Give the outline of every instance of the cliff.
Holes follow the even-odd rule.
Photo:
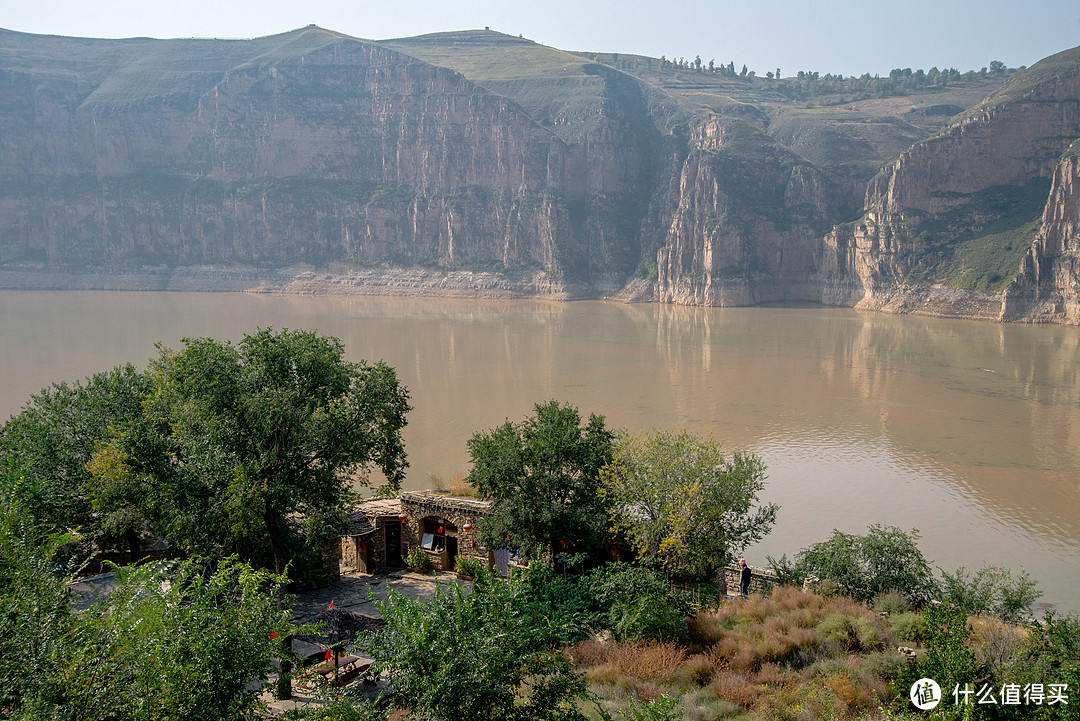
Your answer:
[[[83,40],[103,57],[93,81],[61,71],[44,83],[36,72],[7,69],[0,92],[14,102],[5,111],[5,141],[0,148],[0,263],[61,269],[238,264],[259,268],[342,262],[361,267],[406,265],[451,270],[540,271],[563,287],[617,287],[638,259],[632,204],[644,186],[642,144],[627,118],[641,111],[621,106],[600,73],[579,72],[602,100],[588,126],[570,143],[534,121],[512,100],[484,89],[448,68],[433,66],[385,47],[313,28],[246,43],[215,41],[114,41],[114,56]],[[6,35],[9,59],[32,40],[58,56],[75,40]],[[517,41],[487,32],[488,44]],[[149,85],[139,82],[147,74],[158,81]],[[174,84],[158,78],[172,72]]]
[[[1057,255],[1056,240],[1065,230],[1056,220],[1066,214],[1068,163],[1059,164],[1062,153],[1080,136],[1080,53],[1073,50],[1045,60],[1019,75],[938,133],[904,152],[867,184],[864,215],[857,221],[836,227],[825,239],[826,252],[835,259],[834,278],[856,278],[866,292],[856,307],[881,310],[995,319],[1028,319],[1024,313],[1005,307],[1007,298],[1021,296],[1020,286],[1029,287],[1013,279],[1022,267],[1046,293],[1063,292],[1066,298],[1075,292],[1066,277],[1033,271],[1039,260]],[[1065,321],[1068,315],[1041,314],[1043,318]]]
[[[1047,203],[1042,218],[1041,227],[1031,248],[1022,260],[1020,272],[1003,294],[1002,320],[1065,323],[1075,325],[1080,324],[1080,140],[1067,152],[1055,169]]]
[[[575,54],[485,30],[379,41],[365,40],[313,27],[255,40],[94,40],[0,33],[0,287],[129,287],[590,297],[720,306],[799,301],[977,318],[1078,323],[1076,158],[1064,151],[1080,136],[1080,50],[1066,51],[1016,73],[978,74],[898,90],[889,97],[816,97],[810,79],[775,81],[684,67],[674,71],[642,56]]]

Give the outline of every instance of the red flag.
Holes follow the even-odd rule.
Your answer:
[[[271,632],[268,637],[271,640],[273,640],[277,637],[277,633],[275,632]]]
[[[324,658],[328,660],[331,658],[332,654],[332,649],[327,649],[325,653],[325,654]]]
[[[332,600],[329,605],[328,608],[328,610],[332,610],[334,606],[334,601]]]

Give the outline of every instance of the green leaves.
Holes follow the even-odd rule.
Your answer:
[[[617,442],[612,460],[601,472],[601,494],[610,504],[609,515],[613,530],[625,535],[640,556],[653,558],[670,574],[694,578],[709,578],[736,553],[765,536],[773,525],[778,508],[775,504],[757,505],[757,495],[764,486],[764,466],[756,455],[736,453],[730,460],[725,458],[716,442],[683,433],[676,436],[664,431],[655,431],[640,438],[625,436]]]
[[[392,690],[401,705],[410,707],[410,717],[430,721],[455,721],[465,719],[500,721],[583,721],[587,717],[577,708],[576,701],[587,697],[587,685],[561,654],[548,648],[555,639],[539,622],[529,584],[516,581],[500,582],[484,576],[469,594],[460,586],[437,586],[433,600],[420,602],[391,591],[387,601],[377,603],[388,627],[361,642],[361,647],[375,658],[380,670],[391,672]]]
[[[899,590],[911,604],[920,606],[931,598],[937,588],[929,565],[918,546],[919,532],[915,529],[907,533],[899,528],[875,524],[870,526],[865,535],[847,534],[835,529],[830,539],[813,545],[799,553],[794,567],[786,569],[786,575],[815,576],[833,581],[843,593],[861,601],[868,601],[878,594],[893,590]]]
[[[373,465],[381,469],[392,486],[399,484],[407,465],[400,435],[409,408],[407,392],[398,384],[394,370],[382,363],[371,366],[346,362],[341,341],[309,332],[260,330],[235,346],[210,339],[186,339],[180,351],[162,349],[149,368],[154,385],[145,409],[150,422],[140,430],[164,441],[156,447],[150,442],[137,444],[150,452],[133,460],[160,484],[162,504],[158,517],[163,531],[187,550],[215,554],[235,552],[281,571],[296,553],[295,544],[317,545],[323,538],[304,537],[304,530],[332,531],[354,477],[365,478]],[[310,522],[302,529],[292,514],[303,513]]]
[[[492,501],[492,514],[484,520],[480,530],[489,546],[498,546],[509,536],[510,544],[526,552],[547,550],[560,542],[579,550],[596,552],[604,536],[605,504],[598,491],[599,470],[610,458],[614,434],[605,427],[603,417],[591,415],[584,426],[576,408],[553,401],[535,404],[533,416],[518,424],[508,422],[486,433],[477,433],[467,442],[473,466],[468,479],[477,489],[480,497]]]
[[[233,553],[280,571],[298,554],[311,552],[337,529],[352,483],[379,468],[392,488],[398,488],[407,466],[401,432],[409,409],[407,394],[390,366],[349,363],[341,341],[305,331],[259,330],[236,345],[207,338],[185,339],[180,350],[162,348],[143,373],[128,365],[89,378],[84,385],[57,384],[39,394],[0,430],[0,459],[14,481],[11,485],[35,516],[58,528],[103,530],[138,553],[138,536],[148,530],[187,552],[221,556]]]

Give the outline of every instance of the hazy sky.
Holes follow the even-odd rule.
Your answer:
[[[978,69],[998,59],[1010,66],[1030,65],[1048,55],[1080,45],[1080,3],[1075,0],[985,0],[977,3],[946,0],[797,2],[793,0],[751,1],[626,0],[600,3],[589,0],[549,0],[542,2],[475,0],[354,1],[306,0],[228,0],[163,3],[153,0],[0,0],[0,27],[27,32],[95,37],[253,37],[288,31],[311,23],[358,37],[380,39],[487,26],[563,49],[664,55],[745,64],[760,74],[779,67],[785,76],[801,69],[845,74],[886,73],[894,67]]]

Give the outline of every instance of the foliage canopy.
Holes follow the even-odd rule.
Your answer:
[[[758,505],[758,495],[764,485],[765,467],[758,456],[738,452],[728,460],[716,442],[683,432],[677,436],[661,430],[642,436],[619,438],[611,462],[601,470],[601,495],[610,503],[609,516],[613,529],[626,536],[639,556],[655,559],[665,571],[674,576],[709,579],[738,552],[767,535],[773,526],[778,508],[776,504]]]
[[[551,549],[561,542],[576,550],[594,552],[604,544],[606,504],[599,492],[599,470],[610,460],[614,434],[606,428],[604,418],[593,414],[584,425],[575,407],[552,400],[534,405],[534,414],[520,423],[507,422],[489,431],[477,433],[467,442],[473,466],[468,478],[481,498],[492,501],[492,512],[482,523],[481,532],[488,543],[496,547],[506,542],[525,552]]]

